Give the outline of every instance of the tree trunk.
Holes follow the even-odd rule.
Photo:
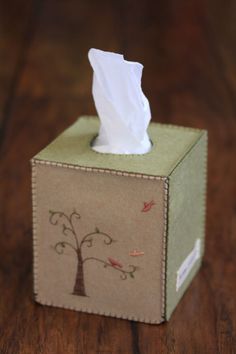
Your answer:
[[[77,252],[77,270],[75,282],[73,292],[74,295],[83,296],[87,296],[85,290],[84,280],[83,263],[81,252],[79,249]]]

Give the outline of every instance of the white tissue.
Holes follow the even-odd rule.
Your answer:
[[[143,66],[139,63],[124,60],[123,55],[107,52],[91,48],[88,54],[90,63],[94,71],[92,92],[98,114],[101,122],[99,134],[93,143],[93,149],[102,153],[125,154],[143,154],[148,152],[151,148],[151,143],[146,130],[151,119],[151,115],[149,103],[142,91],[141,86],[141,81]]]

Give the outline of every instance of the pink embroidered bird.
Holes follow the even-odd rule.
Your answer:
[[[117,267],[122,268],[123,266],[121,263],[114,259],[110,257],[108,257],[108,260],[110,264],[114,267]]]
[[[152,200],[151,202],[145,202],[143,203],[144,205],[142,210],[140,211],[144,212],[148,212],[155,204],[156,203]]]

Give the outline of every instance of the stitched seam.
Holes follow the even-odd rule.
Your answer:
[[[205,236],[206,217],[206,210],[207,192],[207,170],[208,152],[208,135],[206,131],[205,143],[205,147],[204,164],[204,188],[202,206],[203,204],[202,219],[202,235],[201,239],[202,245],[202,250],[204,249],[205,245],[204,246]],[[202,258],[203,256],[203,252],[201,256]],[[203,136],[204,138],[204,135]]]
[[[96,310],[92,310],[89,308],[82,308],[78,306],[67,305],[55,303],[54,301],[45,300],[41,298],[37,293],[36,296],[36,301],[43,305],[58,307],[76,311],[79,311],[85,313],[102,315],[117,318],[129,320],[146,323],[153,324],[159,324],[163,322],[163,319],[159,321],[160,320],[151,320],[134,316],[131,316],[123,314],[119,314],[111,312],[102,311]]]
[[[162,296],[161,311],[161,315],[164,321],[166,318],[166,284],[167,256],[167,252],[168,232],[168,211],[169,197],[168,199],[169,193],[169,177],[165,178],[164,187],[164,229],[162,241],[162,269],[161,273],[162,285]]]
[[[108,169],[92,167],[88,167],[84,166],[70,164],[64,163],[54,162],[46,160],[41,160],[34,158],[33,157],[32,161],[37,164],[47,165],[56,167],[60,167],[72,169],[85,171],[88,172],[93,172],[106,173],[120,176],[133,177],[154,180],[165,180],[167,176],[160,176],[150,175],[138,173],[134,173],[125,171]]]
[[[32,172],[31,178],[32,192],[32,212],[33,226],[32,224],[33,230],[33,277],[34,281],[33,286],[34,290],[34,294],[37,294],[38,290],[38,262],[37,241],[37,211],[36,190],[36,185],[37,181],[36,174],[36,165],[34,161],[35,160],[31,160]]]

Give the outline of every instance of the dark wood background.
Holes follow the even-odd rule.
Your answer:
[[[0,353],[46,353],[50,354],[59,353],[122,353],[236,353],[236,157],[236,0],[157,0],[149,1],[127,0],[36,1],[32,0],[11,1],[0,0],[0,98],[1,198],[0,203],[1,223],[0,246]],[[156,326],[91,315],[37,305],[32,299],[32,243],[30,173],[29,159],[47,144],[81,114],[95,114],[91,93],[92,71],[86,58],[89,47],[93,47],[124,53],[127,59],[144,63],[143,88],[151,104],[154,121],[204,128],[209,130],[209,160],[206,251],[203,266],[168,323]]]

